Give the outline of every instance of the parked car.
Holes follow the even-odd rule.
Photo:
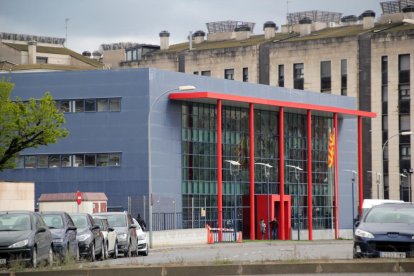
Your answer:
[[[109,223],[107,218],[98,216],[95,216],[93,217],[95,221],[100,227],[102,233],[104,237],[104,242],[105,246],[104,247],[105,251],[104,258],[107,259],[109,255],[110,256],[117,259],[118,251],[117,233],[111,226],[110,228]]]
[[[77,228],[77,237],[79,245],[79,249],[80,255],[88,258],[92,261],[99,259],[103,260],[104,254],[104,241],[103,235],[98,224],[96,224],[91,215],[86,213],[71,213],[70,215],[74,223]]]
[[[138,253],[145,256],[148,256],[149,252],[148,243],[148,239],[146,234],[143,230],[140,225],[134,217],[133,220],[133,221],[136,226],[136,230],[138,241]]]
[[[137,225],[134,225],[131,215],[125,212],[107,212],[105,213],[97,213],[94,215],[105,217],[107,218],[110,226],[114,228],[117,234],[118,247],[118,251],[123,253],[125,256],[129,257],[133,255],[138,255],[138,248],[137,235],[135,230]]]
[[[64,260],[69,257],[74,258],[77,262],[79,259],[79,250],[77,236],[77,229],[68,213],[64,212],[54,211],[50,211],[46,212],[41,212],[40,214],[46,224],[49,228],[52,234],[53,241],[52,245],[53,251],[60,259],[60,260]]]
[[[45,261],[49,264],[53,264],[52,236],[51,232],[39,214],[29,211],[4,211],[0,213],[0,265],[9,265],[15,262],[23,262],[28,263],[35,268],[37,267],[40,261]]]
[[[414,205],[409,203],[390,203],[374,206],[371,208],[357,225],[354,236],[353,254],[354,258],[367,257],[394,258],[401,258],[414,257]]]
[[[374,206],[382,204],[397,203],[404,203],[404,201],[400,200],[381,199],[365,199],[363,200],[362,213],[362,217]]]

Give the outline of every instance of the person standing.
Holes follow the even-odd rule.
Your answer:
[[[278,222],[276,218],[274,218],[270,223],[270,225],[272,233],[272,239],[275,240],[277,239],[278,226]]]
[[[259,226],[260,226],[261,236],[262,234],[261,238],[263,241],[266,231],[266,225],[263,219],[260,219]]]
[[[144,220],[139,213],[137,216],[137,221],[142,229],[144,232],[146,228],[146,224]]]

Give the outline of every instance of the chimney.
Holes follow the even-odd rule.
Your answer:
[[[169,48],[169,39],[170,33],[168,31],[164,30],[159,33],[160,41],[160,50],[168,50]]]
[[[311,32],[311,27],[312,21],[309,17],[305,17],[300,20],[299,19],[300,36],[305,36],[310,34]]]
[[[270,39],[275,37],[275,32],[276,34],[277,27],[275,23],[271,21],[266,21],[268,22],[265,22],[263,27],[264,31],[265,39]]]
[[[235,35],[236,40],[244,40],[250,38],[251,28],[247,25],[240,25],[234,29]]]
[[[363,23],[363,29],[365,30],[370,29],[374,27],[375,16],[375,12],[371,10],[366,10],[366,11],[362,13]]]
[[[194,38],[194,42],[195,44],[199,44],[203,42],[204,42],[205,36],[205,32],[201,30],[197,31],[196,31],[193,36]]]
[[[37,42],[33,40],[32,40],[28,42],[28,64],[36,64],[36,55],[37,49],[36,51],[37,46]]]
[[[404,14],[404,19],[414,19],[414,5],[409,5],[402,9],[402,10]]]
[[[347,26],[354,25],[357,23],[358,19],[355,15],[347,15],[349,16],[345,16],[341,18],[341,23],[343,26]]]

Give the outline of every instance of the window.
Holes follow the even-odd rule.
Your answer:
[[[109,99],[109,103],[110,111],[114,112],[119,111],[120,111],[120,103],[121,99],[119,98],[111,98],[113,99]]]
[[[24,158],[25,160],[24,156],[17,156],[16,159],[16,168],[24,168]]]
[[[48,166],[48,156],[46,155],[40,155],[38,156],[37,157],[37,168],[47,168]]]
[[[346,59],[342,59],[341,62],[341,95],[346,96],[347,94],[347,61]]]
[[[85,154],[85,167],[92,167],[96,166],[96,155],[94,154]]]
[[[70,155],[61,155],[61,166],[64,167],[72,167],[72,156]]]
[[[75,112],[84,112],[84,100],[75,100],[74,105],[75,103],[75,109],[74,107]]]
[[[97,110],[98,112],[102,112],[109,111],[108,100],[109,99],[98,99],[97,102]]]
[[[60,101],[60,108],[59,108],[61,112],[70,112],[70,101],[65,100],[61,100],[63,101]]]
[[[193,74],[194,75],[199,75],[199,72],[198,71],[194,71]]]
[[[38,57],[40,56],[36,57],[36,64],[47,64],[48,62],[48,58],[46,57]]]
[[[234,69],[225,69],[224,78],[230,80],[234,80]]]
[[[109,166],[120,166],[120,153],[112,153],[110,154],[109,155]]]
[[[410,116],[409,114],[407,115],[400,115],[400,131],[409,131],[410,129]]]
[[[278,65],[278,86],[280,87],[284,87],[284,65]]]
[[[48,164],[49,164],[49,168],[55,168],[60,167],[60,155],[49,155]]]
[[[201,75],[204,76],[209,76],[210,78],[211,74],[211,71],[201,71]]]
[[[400,84],[399,87],[399,94],[400,100],[409,100],[410,98],[410,85],[408,84]]]
[[[73,166],[76,167],[83,167],[84,165],[84,155],[82,154],[77,154],[76,153],[74,162]]]
[[[85,101],[85,112],[96,112],[95,99],[88,99],[86,100]]]
[[[331,92],[331,61],[321,61],[320,73],[321,75],[321,92],[327,93],[325,92]]]
[[[132,52],[133,51],[130,50],[126,51],[126,59],[127,61],[131,61],[132,59]]]
[[[304,65],[303,63],[293,64],[293,71],[294,77],[293,75],[294,83],[294,89],[299,89],[303,90],[304,88]]]
[[[243,68],[243,82],[248,82],[248,68]]]
[[[410,145],[407,145],[403,144],[399,146],[401,147],[400,159],[404,159],[409,160],[411,159],[411,150]]]
[[[382,77],[381,81],[382,85],[388,85],[388,57],[386,56],[382,56],[381,59],[381,75],[382,73],[381,79]]]
[[[410,55],[408,54],[404,54],[406,55],[399,55],[399,83],[401,84],[410,83]]]
[[[27,168],[35,168],[36,166],[36,157],[34,156],[29,155],[24,157],[24,167]]]
[[[97,154],[97,166],[108,166],[108,161],[109,155],[107,154]]]

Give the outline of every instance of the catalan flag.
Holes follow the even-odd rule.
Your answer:
[[[332,168],[334,164],[335,156],[335,132],[333,128],[332,131],[330,129],[329,134],[329,138],[328,155],[328,168]]]

